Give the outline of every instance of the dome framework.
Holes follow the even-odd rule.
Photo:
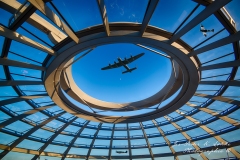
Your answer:
[[[8,118],[0,120],[1,132],[0,137],[8,137],[6,141],[2,138],[0,159],[11,158],[11,154],[18,153],[26,159],[50,158],[67,159],[156,159],[160,158],[179,159],[185,159],[191,156],[203,159],[214,159],[206,152],[214,150],[229,150],[229,153],[219,153],[224,159],[229,155],[234,158],[240,158],[239,149],[239,136],[235,136],[239,131],[239,119],[232,117],[232,113],[237,113],[239,105],[238,92],[227,94],[230,87],[239,87],[238,73],[239,61],[239,47],[240,33],[236,29],[235,23],[224,7],[231,1],[207,1],[195,0],[196,6],[182,22],[173,33],[149,25],[152,16],[160,3],[158,0],[149,0],[142,23],[123,23],[119,22],[113,23],[108,22],[108,11],[105,5],[106,1],[100,0],[96,1],[103,24],[94,26],[75,32],[56,6],[54,2],[48,2],[29,0],[22,4],[16,1],[0,1],[0,8],[14,15],[8,25],[1,23],[0,34],[3,38],[2,51],[0,62],[4,75],[0,83],[2,90],[10,93],[1,97],[1,114]],[[102,44],[112,42],[125,42],[144,45],[169,52],[171,57],[184,67],[188,74],[183,74],[183,84],[188,84],[183,94],[165,108],[151,112],[147,119],[141,118],[134,121],[122,120],[115,117],[110,121],[93,116],[74,110],[60,95],[54,95],[57,91],[51,88],[60,85],[56,80],[62,74],[61,61],[68,61],[81,50],[90,49]],[[180,39],[197,25],[213,14],[224,28],[198,43],[195,47]],[[230,54],[210,59],[206,62],[202,61],[199,55],[228,44],[232,46],[234,59],[208,65],[203,64],[226,57]],[[17,42],[32,47],[47,54],[39,64],[38,59],[29,58],[27,52],[25,56],[14,52],[12,45]],[[230,73],[226,75],[223,70],[221,74],[203,78],[203,71],[230,68]],[[36,34],[29,32],[25,35],[17,32],[19,28],[24,29],[25,22],[41,31]],[[198,88],[198,85],[220,86],[211,94]],[[220,34],[224,29],[229,35],[204,45],[204,44]],[[10,126],[17,122],[31,126],[26,130]],[[29,76],[23,73],[30,72],[27,68],[41,73],[41,77]],[[40,130],[51,133],[48,137],[39,137],[33,134]],[[205,144],[211,137],[220,145],[199,145],[200,140]],[[45,35],[55,45],[50,46],[40,38],[40,33]],[[200,13],[188,21],[188,19],[200,6],[205,7]],[[25,148],[23,142],[27,140],[41,145],[34,149],[25,142]],[[190,135],[190,131],[201,128],[205,134]],[[214,103],[225,104],[221,109],[210,109]],[[187,152],[182,149],[176,148],[189,144],[192,152]],[[44,116],[39,121],[29,117],[39,113]],[[217,130],[209,124],[215,124],[228,126]],[[21,73],[14,73],[12,67],[24,68]],[[209,114],[208,118],[196,117],[196,115],[202,113]],[[226,79],[206,80],[204,79],[226,76]],[[54,121],[62,122],[58,127],[50,125]],[[65,143],[59,136],[67,137],[71,140]],[[190,125],[180,125],[179,121],[188,121]],[[45,86],[43,90],[34,89],[37,85]],[[155,151],[163,148],[168,147],[168,152]],[[202,101],[198,102],[190,97],[200,97]],[[12,53],[24,59],[13,59]],[[35,100],[48,97],[48,102]],[[162,138],[162,143],[153,142],[157,138]],[[51,151],[50,146],[56,146],[59,150]],[[32,86],[33,90],[25,89],[21,86]],[[78,142],[79,138],[86,140],[85,144]],[[234,140],[225,138],[231,135],[235,135]],[[11,108],[12,104],[18,106],[19,110]],[[42,18],[40,11],[50,20]],[[128,153],[120,154],[115,154],[120,150]],[[136,141],[144,141],[144,143],[135,145]],[[109,143],[105,145],[100,145],[103,140]],[[22,107],[21,102],[30,107]],[[182,138],[172,138],[175,134]],[[17,78],[16,76],[25,77],[30,79]],[[170,125],[175,129],[166,129]],[[155,128],[157,132],[148,132]],[[125,141],[124,145],[116,141]],[[182,54],[183,58],[174,57]],[[54,75],[50,74],[49,70],[54,71]],[[75,129],[66,130],[70,126]],[[70,107],[65,109],[62,104]],[[185,110],[184,105],[191,109]],[[108,133],[104,136],[104,130]],[[53,78],[48,80],[49,75]],[[104,122],[111,122],[110,125]],[[124,132],[124,137],[120,134]],[[90,131],[84,134],[86,130]]]

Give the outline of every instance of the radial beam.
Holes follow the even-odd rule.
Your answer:
[[[12,31],[5,27],[1,25],[0,26],[0,35],[5,37],[19,42],[27,45],[40,50],[47,53],[51,55],[55,55],[56,54],[55,51],[39,43],[34,41],[29,38],[22,35],[16,32]]]
[[[4,151],[0,153],[0,159],[1,159],[7,154],[20,143],[29,136],[36,131],[42,127],[46,124],[59,117],[65,113],[65,111],[62,112],[54,116],[50,117],[38,125],[36,125],[36,126],[32,128],[23,135],[16,140],[9,146],[8,146],[2,150],[4,150]]]
[[[212,109],[207,108],[203,108],[198,106],[194,104],[192,104],[188,102],[188,103],[185,104],[189,106],[197,109],[207,113],[213,116],[218,117],[218,118],[223,120],[232,125],[238,128],[240,128],[240,123],[236,121],[231,118],[227,117],[229,116],[222,115],[216,112],[211,110]]]
[[[132,155],[131,146],[130,135],[129,130],[129,126],[127,122],[127,132],[128,142],[129,156],[129,160],[132,160]]]
[[[115,127],[115,124],[113,124],[111,136],[109,149],[108,154],[108,159],[111,160],[112,148],[113,139]]]
[[[150,0],[148,4],[148,6],[144,16],[144,19],[143,19],[140,31],[140,35],[141,37],[144,33],[153,14],[157,5],[159,1],[160,0]]]
[[[97,136],[100,129],[102,125],[102,124],[101,122],[98,126],[97,130],[94,135],[94,136],[90,145],[90,147],[87,154],[86,159],[87,160],[88,160],[92,149],[94,143],[96,139],[96,135]]]
[[[194,96],[202,97],[205,98],[209,98],[210,99],[219,101],[227,103],[236,105],[240,106],[240,101],[224,97],[220,96],[210,95],[205,94],[195,93]]]
[[[223,144],[227,145],[228,143],[227,141],[222,138],[216,133],[205,125],[202,124],[197,120],[190,116],[184,115],[186,114],[181,114],[181,112],[177,110],[175,111],[179,114],[180,114],[192,122],[197,125],[204,130],[218,141],[222,144],[225,145]],[[238,158],[240,158],[240,154],[232,147],[230,147],[228,148],[231,153]]]
[[[207,18],[215,12],[231,1],[232,0],[223,0],[221,1],[215,1],[208,6],[199,14],[195,17],[179,31],[174,35],[173,36],[168,42],[170,44],[174,42],[189,31],[194,27],[200,23],[205,19]]]
[[[71,37],[73,41],[74,41],[78,44],[79,43],[79,39],[75,34],[61,19],[47,6],[45,4],[42,0],[37,0],[39,1],[33,0],[28,0],[30,3],[40,11],[61,29]]]
[[[168,121],[182,134],[188,141],[188,142],[192,144],[192,145],[195,149],[196,150],[200,151],[201,150],[199,146],[198,147],[197,143],[195,143],[192,139],[186,132],[187,131],[182,130],[182,128],[174,122],[170,120],[164,116],[164,118]],[[208,158],[204,155],[205,154],[201,152],[199,153],[200,155],[203,159],[204,160],[208,160]]]
[[[43,85],[43,82],[41,81],[28,81],[18,80],[12,81],[14,80],[11,80],[7,81],[0,81],[0,86],[9,86],[24,85]]]
[[[154,156],[152,151],[151,148],[150,144],[147,137],[146,133],[143,126],[142,122],[140,122],[140,125],[145,139],[149,150],[150,155],[152,160],[154,160]]]
[[[85,126],[80,127],[82,128],[80,129],[79,130],[76,134],[74,138],[72,139],[68,147],[63,154],[62,158],[60,159],[63,160],[64,160],[68,154],[69,151],[79,136],[89,123],[91,121],[87,121],[84,125]]]
[[[49,138],[47,142],[45,142],[43,146],[39,149],[39,154],[34,156],[32,159],[32,160],[36,160],[42,153],[46,148],[59,134],[67,127],[77,119],[77,117],[74,117],[74,118],[63,125],[62,126],[59,130],[58,130]]]
[[[108,37],[110,34],[110,27],[109,26],[107,13],[105,3],[104,5],[104,0],[97,0],[98,4],[101,14],[103,22],[103,23],[105,30],[105,31]]]
[[[240,40],[240,31],[237,32],[237,33],[229,35],[230,36],[221,39],[209,44],[202,47],[189,53],[188,56],[194,56],[205,52],[219,47],[226,45],[230,43],[232,43]],[[215,0],[214,4],[216,2]]]
[[[46,68],[41,66],[30,64],[22,62],[12,60],[5,58],[0,58],[0,64],[3,65],[10,66],[19,67],[32,69],[44,71],[46,70]]]
[[[179,160],[179,158],[178,158],[176,153],[174,149],[171,144],[171,143],[165,135],[162,129],[159,127],[157,122],[155,121],[157,120],[152,120],[153,123],[156,127],[164,139],[168,145],[173,155],[175,160]]]
[[[240,81],[202,81],[200,82],[199,83],[199,84],[208,85],[222,85],[231,86],[235,86],[240,87]]]
[[[240,60],[234,60],[236,61],[232,61],[220,63],[206,66],[199,67],[201,68],[197,69],[201,71],[205,70],[209,70],[223,68],[233,67],[237,67],[240,66]]]
[[[9,99],[3,100],[0,101],[0,106],[2,106],[10,104],[19,102],[32,99],[46,97],[44,96],[48,96],[48,94],[35,94],[37,95],[25,96],[21,96]]]
[[[27,111],[17,116],[10,118],[7,120],[1,123],[0,124],[0,129],[8,125],[17,121],[18,120],[20,120],[24,118],[37,112],[42,111],[46,109],[50,108],[57,105],[55,105],[54,103],[54,105],[50,105],[37,108],[33,109],[29,111]],[[2,109],[1,107],[0,110]]]

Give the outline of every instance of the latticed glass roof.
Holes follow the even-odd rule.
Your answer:
[[[240,91],[239,87],[240,73],[238,69],[240,65],[239,30],[240,14],[239,10],[240,0],[195,0],[189,1],[175,0],[27,0],[0,0],[0,48],[1,52],[0,65],[0,160],[33,160],[42,159],[46,160],[101,159],[186,160],[240,159]]]

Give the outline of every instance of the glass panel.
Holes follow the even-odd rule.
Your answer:
[[[10,50],[11,51],[20,55],[30,58],[34,60],[37,60],[39,62],[43,62],[47,55],[48,54],[44,52],[29,46],[18,42],[16,41],[12,41],[11,45]]]
[[[192,1],[191,1],[188,3],[182,3],[181,1],[175,0],[160,0],[158,4],[154,13],[151,19],[149,24],[161,28],[170,32],[174,32],[177,28],[184,20],[190,13],[196,5],[197,4]],[[174,8],[174,13],[173,11]]]
[[[233,131],[220,135],[220,137],[221,137],[225,140],[229,142],[231,142],[239,140],[238,138],[240,134],[240,129],[236,129],[238,130]]]
[[[33,136],[41,138],[46,139],[53,135],[53,132],[50,132],[42,129],[38,129],[38,130],[34,132],[31,136]]]
[[[68,153],[68,154],[72,154],[83,155],[87,155],[88,151],[88,149],[82,148],[77,148],[71,147],[71,148]]]
[[[157,128],[151,128],[149,129],[145,129],[146,134],[160,134]]]
[[[148,5],[148,0],[141,0],[140,4],[138,0],[114,0],[116,1],[108,0],[104,0],[106,7],[108,17],[108,21],[111,22],[130,22],[141,23],[143,19],[144,15],[145,12]]]
[[[4,159],[8,160],[12,160],[16,159],[16,156],[18,160],[21,160],[32,159],[34,155],[30,154],[27,154],[15,152],[9,152],[5,157],[4,155]]]
[[[171,124],[166,125],[159,127],[165,132],[172,130],[173,130],[177,129]]]
[[[194,123],[187,119],[184,119],[180,121],[175,122],[180,126],[183,127],[189,126],[193,124],[194,124]]]
[[[152,148],[152,150],[153,154],[166,153],[171,153],[171,151],[169,147],[167,146],[163,147],[156,147]]]
[[[130,136],[134,136],[137,135],[142,136],[143,134],[142,130],[130,130]]]
[[[176,134],[168,135],[166,136],[168,139],[168,140],[172,142],[180,140],[185,140],[186,138],[180,133]]]
[[[92,149],[90,155],[93,156],[108,156],[108,150],[106,149]],[[107,159],[107,158],[106,157],[106,159]]]
[[[5,127],[14,131],[23,132],[24,132],[32,128],[32,126],[20,121],[14,121],[16,122],[9,124],[11,125],[5,126]],[[20,126],[22,127],[19,127]]]
[[[189,31],[184,35],[180,38],[183,40],[187,43],[192,47],[196,46],[197,45],[201,42],[205,40],[207,38],[211,36],[215,33],[224,28],[220,22],[217,19],[214,15],[211,15],[211,16],[207,18],[199,24],[197,25]],[[214,32],[208,32],[206,38],[200,30],[200,25],[203,25],[205,29],[210,30],[214,29]],[[223,38],[227,36],[226,34],[223,35],[218,37],[218,39]]]
[[[163,137],[158,137],[154,138],[148,138],[148,140],[151,145],[157,143],[165,143],[165,141]]]
[[[65,153],[63,152],[68,148],[63,146],[51,145],[52,144],[48,145],[44,151],[49,152],[61,153]]]
[[[126,137],[127,135],[127,131],[114,131],[114,136],[122,136]]]
[[[132,155],[149,155],[150,154],[148,148],[143,148],[141,149],[131,149],[132,153]]]
[[[215,131],[217,131],[228,127],[232,126],[232,125],[220,119],[218,120],[217,120],[211,123],[206,125],[206,126]]]
[[[7,145],[8,144],[16,140],[17,138],[18,140],[18,137],[13,136],[0,132],[0,140],[1,144]]]
[[[147,144],[145,139],[131,139],[131,145],[146,145]]]
[[[195,129],[194,129],[186,131],[186,132],[189,136],[194,137],[206,134],[208,133],[201,128],[197,128]]]
[[[0,9],[0,14],[2,18],[0,19],[0,23],[6,26],[8,26],[9,22],[10,17],[11,19],[12,13],[9,12],[1,8]]]
[[[76,139],[75,144],[81,144],[90,145],[92,141],[92,139],[81,138],[77,138],[77,141]]]
[[[24,140],[15,147],[30,149],[29,148],[33,150],[38,150],[41,146],[45,145],[42,143],[28,140],[24,139],[26,140]]]
[[[54,0],[53,2],[54,4],[58,9],[70,25],[73,29],[75,32],[94,25],[102,24],[102,20],[100,14],[100,12],[98,6],[97,1],[93,0],[83,1],[85,0],[77,1],[79,0],[75,0],[72,2],[70,4],[68,0],[62,0],[61,2],[57,1]],[[78,4],[80,5],[75,5]]]
[[[94,143],[95,147],[96,145],[103,146],[104,145],[105,146],[109,146],[110,144],[110,140],[104,140],[96,139]]]
[[[72,142],[70,141],[74,138],[72,136],[68,136],[59,134],[54,140],[55,141],[64,142],[62,143],[67,143]]]

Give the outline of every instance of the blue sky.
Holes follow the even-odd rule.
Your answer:
[[[119,102],[125,102],[134,101],[149,97],[154,94],[162,88],[169,78],[171,67],[169,59],[158,55],[133,44],[110,44],[98,47],[72,66],[73,77],[80,88],[89,95],[104,101]],[[73,0],[70,2],[66,0],[53,1],[54,4],[64,16],[75,32],[95,25],[102,24],[100,13],[97,4],[95,0]],[[168,31],[172,33],[197,4],[191,1],[187,3],[179,0],[160,0],[155,12],[152,17],[149,24]],[[148,0],[142,0],[140,4],[138,0],[105,0],[109,22],[128,22],[141,23],[148,3]],[[41,65],[48,53],[46,53],[22,44],[13,40],[8,57],[9,59],[37,65]],[[126,58],[145,52],[145,55],[127,66],[131,68],[136,67],[139,68],[131,73],[122,74],[124,67],[102,71],[101,68],[117,60],[117,57]],[[12,77],[16,80],[34,80],[39,81],[41,77],[40,71],[17,67],[9,67]],[[202,63],[219,57],[228,54],[233,51],[231,45],[226,45],[201,54],[198,57]],[[206,39],[199,31],[199,24],[181,38],[191,46],[193,47]],[[236,23],[237,30],[239,31],[240,19],[240,0],[234,0],[225,7],[232,16]],[[32,108],[27,102],[20,102],[3,106],[20,114]],[[222,29],[223,27],[214,16],[210,16],[202,22],[205,28],[210,29],[214,28],[216,32]],[[20,86],[24,93],[28,95],[46,93],[43,85],[32,86]],[[8,99],[18,95],[11,87],[0,87],[0,100]],[[23,23],[23,27],[28,29],[32,33],[36,34],[52,47],[53,45],[46,35],[41,32],[27,23]],[[32,127],[32,126],[19,121],[5,127],[8,129],[19,131],[25,131]],[[240,100],[240,91],[239,87],[229,87],[224,94],[224,96],[236,96],[231,98],[236,100]],[[230,73],[231,68],[226,68],[222,70],[218,70],[202,71],[202,78],[225,73]],[[25,140],[17,147],[37,149],[44,144],[41,143]],[[21,160],[30,159],[31,155],[11,152],[6,156],[5,160],[13,160],[17,155]],[[216,121],[207,126],[215,131],[229,126],[226,122]],[[208,107],[222,111],[231,106],[231,105],[221,102],[215,102]],[[0,143],[7,144],[16,139],[17,137],[8,135],[0,132]],[[7,26],[11,14],[1,9],[0,10],[1,19],[0,23]],[[35,137],[48,138],[54,133],[41,129],[33,134]],[[49,97],[33,99],[40,107],[52,103]],[[239,130],[221,136],[230,141],[238,140]],[[234,60],[234,55],[232,54],[218,60],[204,64],[206,65],[214,64]],[[29,120],[40,121],[48,117],[40,112],[27,117]],[[200,46],[198,48],[229,35],[225,30],[218,35]],[[187,131],[189,135],[194,136],[206,134],[204,129],[199,128]],[[199,85],[198,90],[208,90],[206,89],[218,90],[222,86],[214,85]],[[34,40],[45,45],[46,45],[20,27],[17,32]],[[199,120],[204,120],[212,116],[202,111],[192,116]],[[54,129],[60,127],[64,124],[56,119],[45,126]],[[193,104],[200,105],[208,99],[194,96],[190,100]],[[67,147],[58,147],[51,145],[45,151],[63,152]],[[153,154],[165,152],[170,152],[169,146],[168,147],[153,148]],[[168,140],[175,141],[184,138],[180,133],[167,136]],[[72,140],[71,136],[60,135],[54,140],[64,142]],[[150,154],[148,149],[134,149],[133,156],[142,153]],[[91,139],[83,138],[78,138],[76,144],[89,144]],[[146,145],[144,138],[139,140],[131,140],[132,145]],[[159,137],[149,139],[150,144],[158,143],[162,143],[165,141]],[[129,115],[142,114],[147,112],[147,110],[135,111],[137,112],[119,113],[122,115]],[[64,130],[68,133],[72,132],[76,132],[79,128],[73,125],[71,125]],[[163,131],[167,132],[175,129],[173,125],[169,124],[161,127]],[[185,119],[176,123],[181,126],[193,125],[189,120]],[[203,80],[226,80],[228,75],[209,78]],[[147,134],[154,134],[159,133],[156,128],[145,129]],[[1,122],[11,117],[0,111],[0,118]],[[143,134],[141,130],[130,130],[130,136]],[[114,140],[113,145],[127,145],[127,141]],[[239,119],[239,109],[228,116],[232,118]],[[105,155],[107,150],[93,150],[91,154],[99,154]],[[104,141],[96,140],[95,145],[109,145],[109,141]],[[2,81],[6,79],[2,66],[0,66],[0,77]],[[120,136],[127,135],[127,131],[116,131],[115,136]],[[111,131],[100,131],[99,135],[111,136]],[[201,5],[190,19],[191,19],[205,8]],[[90,135],[96,131],[92,129],[87,129],[82,133]],[[215,158],[220,157],[224,154],[213,154],[208,155],[209,158]],[[70,153],[75,154],[79,154],[78,148],[71,148]],[[47,110],[53,112],[60,110],[59,106],[56,106]],[[201,91],[201,93],[213,95],[217,91]],[[193,109],[185,105],[181,109],[186,111],[190,111]],[[4,38],[0,36],[0,51],[2,49]],[[213,144],[217,141],[213,138],[208,138],[209,144]],[[179,116],[178,112],[167,115],[174,118]],[[67,113],[60,117],[68,119],[71,115]],[[86,155],[88,149],[81,149],[81,154]],[[43,157],[41,159],[55,160],[59,158]],[[240,80],[240,71],[238,71],[235,80]],[[155,120],[160,122],[167,121],[161,117]],[[116,127],[126,127],[126,124],[116,124]],[[79,118],[76,122],[85,123],[84,119]],[[139,123],[133,123],[128,126],[139,126]],[[176,146],[177,152],[185,149]],[[205,141],[197,141],[202,147]],[[145,124],[152,124],[151,120],[142,123]],[[180,159],[186,159],[186,156],[180,156]],[[111,155],[116,155],[115,150],[113,150]],[[48,19],[37,11],[41,16],[47,20]],[[97,125],[97,122],[91,122],[92,125]],[[113,115],[112,111],[105,114]],[[15,54],[17,54],[27,57],[23,58]],[[102,124],[108,126],[112,126],[112,124]],[[240,147],[235,147],[239,152]],[[84,53],[79,53],[77,57]],[[199,155],[193,155],[195,158]]]

